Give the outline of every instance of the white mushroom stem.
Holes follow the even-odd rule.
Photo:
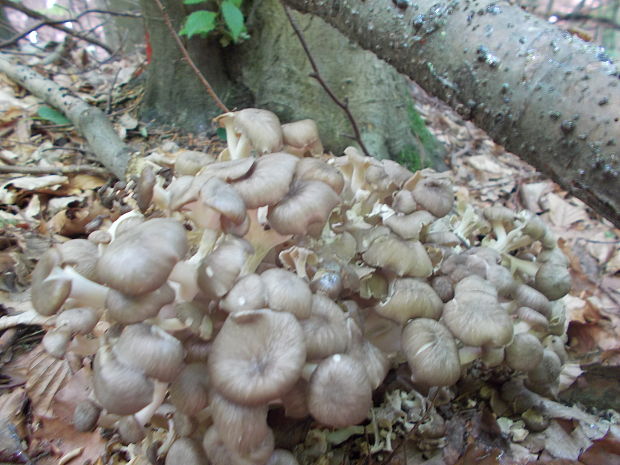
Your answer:
[[[80,305],[87,306],[97,309],[104,307],[108,291],[108,288],[90,280],[81,275],[70,266],[62,267],[55,267],[47,278],[49,280],[57,278],[71,279],[71,289],[69,297],[79,303]]]
[[[170,283],[175,291],[177,299],[181,301],[191,302],[198,293],[197,276],[197,264],[191,263],[189,261],[180,261],[176,263],[169,277]]]
[[[111,225],[107,231],[113,241],[116,235],[116,231],[121,223],[127,220],[135,217],[140,218],[145,218],[138,210],[133,210],[126,213],[117,218]],[[107,246],[107,244],[99,244],[99,252],[101,253]]]
[[[159,183],[156,183],[153,188],[153,193],[152,204],[158,209],[163,211],[167,210],[170,204],[170,193],[163,188]]]
[[[139,425],[144,426],[149,422],[157,410],[162,404],[167,393],[168,388],[168,384],[154,379],[154,388],[153,399],[150,404],[134,414],[136,420]]]
[[[304,366],[302,370],[301,377],[307,381],[309,381],[312,375],[318,366],[318,363],[308,362],[304,365]]]
[[[458,353],[461,366],[467,365],[477,359],[482,355],[482,350],[480,347],[464,346],[459,349]]]
[[[283,235],[272,229],[265,229],[259,220],[259,209],[252,209],[247,212],[250,222],[250,229],[244,238],[251,243],[254,249],[254,253],[247,259],[241,274],[241,276],[255,272],[258,266],[273,247],[284,242],[292,237],[292,235]]]
[[[535,276],[541,264],[535,262],[521,259],[508,254],[503,255],[503,261],[508,263],[510,271],[514,274],[517,271],[521,272],[531,277]]]

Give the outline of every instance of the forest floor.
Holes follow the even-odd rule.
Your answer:
[[[503,417],[491,395],[482,395],[480,385],[452,408],[451,428],[445,438],[427,447],[443,450],[441,454],[422,453],[414,443],[396,435],[390,450],[354,459],[348,452],[354,447],[359,455],[364,438],[349,437],[320,445],[318,455],[306,454],[309,463],[427,463],[492,464],[529,463],[609,465],[620,464],[620,330],[620,231],[524,162],[497,145],[471,123],[464,122],[446,106],[413,88],[418,108],[433,133],[447,146],[448,162],[455,182],[457,198],[480,207],[500,204],[516,210],[526,208],[538,214],[558,237],[560,246],[569,259],[574,288],[565,299],[568,316],[568,347],[571,362],[564,371],[559,399],[545,401],[551,424],[543,432],[527,434],[519,420]],[[122,446],[117,438],[94,433],[76,433],[70,424],[71,413],[86,383],[69,361],[54,359],[41,350],[42,326],[18,317],[31,311],[28,289],[31,272],[38,258],[50,245],[83,236],[124,212],[118,199],[125,195],[125,183],[111,182],[109,174],[97,164],[82,137],[56,113],[0,73],[0,463],[147,463],[148,448]],[[38,70],[86,101],[106,111],[122,139],[139,148],[150,160],[162,166],[171,166],[178,148],[217,152],[222,144],[201,138],[148,129],[134,117],[140,100],[140,87],[131,85],[143,68],[140,58],[126,59],[100,66],[90,63],[76,50],[61,65],[38,65]],[[154,428],[150,440],[165,440],[165,425]]]

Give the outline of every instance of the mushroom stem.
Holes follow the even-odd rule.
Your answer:
[[[47,279],[53,279],[57,277],[64,277],[71,280],[71,289],[69,297],[84,306],[88,306],[96,309],[104,307],[108,292],[108,288],[104,286],[89,280],[76,271],[70,266],[66,266],[62,268],[57,267],[52,271]]]
[[[247,259],[243,269],[241,275],[245,275],[255,272],[261,262],[273,247],[286,241],[292,237],[291,235],[283,235],[272,229],[266,229],[260,222],[258,218],[258,209],[248,210],[248,215],[250,222],[250,229],[244,238],[251,243],[254,249],[254,253]]]
[[[522,259],[516,257],[508,254],[503,254],[503,260],[505,264],[508,264],[510,270],[513,275],[518,271],[527,275],[527,276],[534,277],[540,266],[540,264],[538,263]]]
[[[149,422],[157,410],[162,404],[167,393],[168,388],[168,384],[157,380],[153,380],[154,386],[153,399],[147,406],[134,414],[136,420],[139,425],[144,426]]]

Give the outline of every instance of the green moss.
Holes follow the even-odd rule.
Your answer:
[[[412,132],[419,142],[418,146],[411,145],[406,147],[395,157],[396,161],[412,171],[416,171],[428,167],[433,167],[433,160],[436,160],[442,154],[443,150],[442,146],[428,129],[425,122],[416,110],[412,102],[408,102],[407,111],[409,119],[409,125]]]

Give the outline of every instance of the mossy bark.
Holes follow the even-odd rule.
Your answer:
[[[346,99],[362,133],[362,138],[372,155],[381,158],[402,158],[414,160],[417,164],[437,165],[442,151],[440,145],[414,133],[410,116],[413,107],[407,79],[371,53],[360,48],[319,18],[293,12],[294,17],[302,31],[323,78],[341,101]],[[230,61],[236,75],[250,88],[256,97],[255,106],[275,111],[283,121],[311,118],[317,121],[324,145],[338,156],[349,145],[355,145],[350,136],[354,133],[343,111],[334,103],[315,80],[309,77],[312,69],[307,58],[284,13],[282,5],[276,0],[261,0],[248,20],[251,39],[235,49]]]
[[[349,37],[419,83],[426,91],[444,100],[465,117],[472,120],[496,141],[530,163],[620,227],[620,120],[617,109],[620,105],[620,85],[617,69],[600,48],[585,42],[507,3],[490,0],[420,0],[413,3],[378,0],[284,0],[290,5],[306,13],[316,14]]]
[[[140,113],[141,119],[162,126],[167,126],[188,133],[212,133],[212,119],[221,113],[183,57],[163,20],[161,12],[154,1],[141,0],[141,5],[149,37],[152,54],[151,62],[148,66],[145,91]],[[183,39],[192,59],[202,72],[221,100],[230,108],[247,106],[251,101],[251,97],[243,87],[236,84],[227,75],[222,56],[222,50],[217,41],[197,38]],[[161,0],[176,30],[179,31],[184,20],[190,11],[181,1],[169,0]]]

